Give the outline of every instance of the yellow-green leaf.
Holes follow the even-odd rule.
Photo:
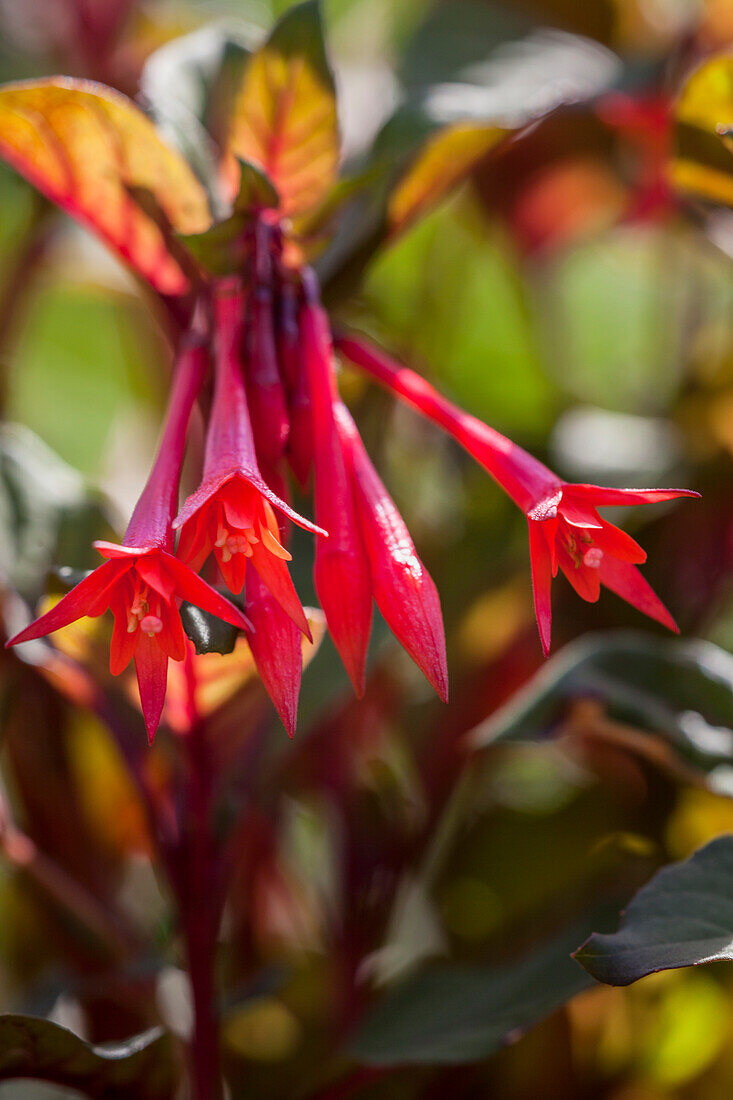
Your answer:
[[[477,124],[467,123],[453,126],[438,132],[428,140],[413,163],[399,182],[390,197],[388,209],[388,218],[391,231],[400,231],[452,189],[507,133],[507,129]]]
[[[322,200],[336,179],[339,155],[338,130],[334,83],[326,55],[319,5],[315,0],[308,1],[289,10],[276,26],[266,43],[253,55],[245,71],[242,84],[236,97],[228,144],[228,152],[261,168],[279,193],[283,213],[290,215],[305,213]]]
[[[672,181],[679,189],[719,203],[733,206],[733,54],[723,54],[711,58],[693,72],[680,93],[676,107],[675,154],[671,162],[670,173]]]
[[[188,279],[177,260],[170,253],[162,227],[133,199],[130,190],[148,190],[172,228],[181,233],[203,232],[211,221],[205,192],[184,159],[162,141],[151,122],[132,101],[101,84],[64,78],[54,78],[9,84],[0,88],[0,155],[52,201],[104,239],[128,263],[162,293],[176,295],[188,290]]]

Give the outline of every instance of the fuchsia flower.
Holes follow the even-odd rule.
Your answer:
[[[449,432],[489,473],[527,515],[535,608],[544,655],[549,654],[551,635],[550,583],[560,569],[581,597],[590,602],[597,601],[602,584],[646,614],[674,631],[678,630],[673,618],[635,566],[646,561],[646,553],[631,537],[599,516],[596,508],[605,505],[632,505],[669,500],[682,496],[698,497],[694,491],[671,489],[616,489],[584,484],[568,484],[519,446],[446,400],[424,378],[394,362],[359,338],[344,336],[336,340],[336,347],[349,359],[423,414]]]
[[[262,214],[255,222],[254,233],[253,277],[249,303],[247,392],[257,453],[261,461],[268,466],[274,466],[282,456],[289,434],[289,422],[279,367],[275,327],[273,293],[273,260],[280,226],[271,224]]]
[[[371,630],[373,598],[393,632],[443,699],[447,698],[448,687],[443,622],[437,590],[416,553],[407,528],[372,465],[355,425],[336,391],[328,317],[318,303],[316,282],[310,271],[303,277],[306,301],[301,314],[301,337],[312,406],[316,518],[329,530],[329,539],[316,546],[315,575],[316,588],[331,634],[358,695],[363,695],[366,657]]]
[[[230,591],[237,595],[243,590],[248,563],[252,565],[276,600],[302,632],[311,638],[304,611],[289,574],[287,564],[292,557],[282,544],[273,506],[302,527],[321,535],[325,532],[299,515],[269,488],[262,477],[257,463],[245,388],[241,357],[244,317],[244,297],[238,283],[219,284],[214,296],[215,324],[215,391],[207,433],[203,480],[199,488],[187,501],[174,522],[174,527],[182,529],[177,555],[192,568],[198,570],[213,551],[221,573]]]
[[[208,366],[204,347],[190,343],[182,349],[177,364],[164,432],[153,469],[134,511],[121,545],[100,541],[94,544],[106,561],[71,590],[54,607],[6,643],[13,645],[49,634],[85,616],[98,617],[109,608],[115,617],[110,656],[111,673],[118,676],[134,658],[144,719],[151,742],[158,727],[166,693],[168,659],[179,661],[185,657],[186,642],[179,611],[183,599],[246,631],[252,627],[247,617],[174,556],[172,520],[177,507],[178,489],[188,421]]]

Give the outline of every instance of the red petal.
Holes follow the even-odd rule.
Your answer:
[[[181,562],[169,555],[164,554],[167,569],[172,573],[176,583],[176,592],[182,598],[202,609],[245,631],[251,629],[251,624],[244,614],[228,600],[222,596]]]
[[[541,524],[529,519],[528,523],[529,535],[529,544],[535,611],[543,652],[547,658],[551,643],[551,588],[552,572],[550,551]]]
[[[597,602],[600,592],[600,582],[597,569],[582,564],[577,566],[564,547],[560,546],[558,550],[558,557],[560,568],[578,595],[587,602]]]
[[[97,605],[104,595],[110,592],[120,576],[129,568],[131,563],[121,563],[117,561],[108,561],[101,565],[79,583],[48,612],[36,620],[6,643],[6,647],[41,637],[64,627],[86,615],[90,606]]]
[[[227,521],[232,526],[243,530],[254,526],[260,495],[249,482],[242,478],[236,477],[227,482],[222,490],[219,498],[223,506]]]
[[[302,633],[311,640],[310,631],[302,605],[291,578],[285,561],[274,555],[260,542],[253,545],[251,563],[258,573],[261,579],[278,603]]]
[[[102,540],[96,540],[93,544],[94,548],[105,558],[110,559],[115,559],[137,557],[152,553],[154,548],[150,546],[144,546],[140,547],[132,546],[127,546]]]
[[[191,568],[194,572],[198,572],[212,550],[213,542],[208,530],[209,508],[203,507],[188,521],[182,526],[176,552],[176,556]]]
[[[646,561],[647,555],[643,548],[630,536],[618,527],[604,521],[602,530],[594,539],[598,546],[603,552],[623,561],[639,564]]]
[[[595,509],[584,502],[574,501],[569,493],[563,492],[559,508],[560,513],[570,525],[583,528],[600,528],[602,523]]]
[[[570,491],[574,497],[587,502],[595,506],[605,506],[638,505],[665,501],[681,497],[697,497],[701,495],[694,491],[682,489],[619,489],[587,484],[574,484],[566,486],[566,491]]]
[[[302,665],[301,631],[281,607],[254,569],[248,569],[246,580],[247,611],[253,623],[254,633],[248,635],[248,642],[260,676],[289,736],[293,736],[295,732]]]
[[[170,659],[179,662],[185,658],[186,650],[186,637],[178,608],[174,605],[162,604],[159,613],[163,623],[163,630],[156,636],[158,643]]]
[[[434,583],[419,558],[407,527],[367,455],[350,414],[342,405],[339,409],[339,427],[348,447],[353,465],[355,494],[362,532],[370,563],[374,596],[378,606],[390,628],[444,701],[448,695],[448,679],[443,622],[438,593]]]
[[[152,554],[146,557],[140,558],[136,564],[136,569],[141,578],[157,592],[168,602],[172,599],[175,591],[175,583],[172,577],[164,567],[159,554]]]
[[[216,558],[221,574],[228,589],[234,595],[240,595],[244,586],[246,573],[247,559],[244,554],[238,553],[231,555],[229,561],[224,561],[221,551],[217,549]]]
[[[168,657],[163,651],[154,637],[150,637],[139,631],[139,638],[135,656],[135,664],[143,714],[150,742],[152,743],[159,724],[166,694]]]
[[[114,609],[114,625],[110,649],[110,671],[112,675],[117,676],[126,668],[133,657],[138,643],[138,629],[132,632],[128,631],[127,609],[121,601]]]
[[[667,609],[641,574],[635,565],[605,556],[598,570],[601,583],[645,614],[675,632],[680,633],[677,625]]]

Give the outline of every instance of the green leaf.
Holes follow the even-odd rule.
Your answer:
[[[619,931],[612,934],[594,933],[574,956],[590,974],[599,981],[612,985],[627,985],[651,973],[723,960],[733,961],[733,835],[723,835],[696,851],[689,860],[663,868],[638,892],[623,915]]]
[[[177,1077],[171,1037],[157,1027],[123,1042],[95,1045],[85,1042],[72,1032],[45,1019],[14,1014],[0,1015],[0,1079],[19,1078],[32,1078],[78,1089],[90,1096],[108,1096],[120,1100],[168,1100],[175,1093]]]
[[[571,707],[583,700],[593,701],[614,719],[625,724],[630,734],[639,731],[636,748],[664,765],[685,767],[685,776],[703,782],[718,793],[733,796],[733,656],[713,644],[701,640],[683,641],[627,632],[613,632],[584,638],[568,647],[546,664],[514,698],[472,733],[476,747],[503,741],[537,741],[561,729]],[[630,737],[626,746],[633,749],[635,741]]]
[[[290,215],[302,214],[314,208],[326,195],[336,180],[339,156],[338,128],[334,80],[327,59],[319,4],[314,0],[308,0],[288,10],[276,25],[267,41],[250,59],[235,101],[227,145],[230,153],[261,168],[272,181],[280,196],[283,213]]]
[[[78,564],[97,565],[90,543],[105,527],[101,506],[87,490],[82,477],[48,448],[29,430],[19,425],[8,424],[0,426],[0,577],[4,577],[33,605],[45,589],[46,577],[55,561],[71,561]]]
[[[409,1064],[459,1064],[485,1059],[594,982],[575,964],[570,955],[581,924],[575,924],[564,933],[515,962],[498,967],[440,966],[417,973],[387,992],[366,1017],[349,1045],[349,1054],[358,1061],[372,1065],[391,1066]]]
[[[217,217],[224,216],[226,205],[220,192],[218,147],[224,135],[224,121],[231,113],[234,90],[239,86],[252,46],[250,29],[237,22],[225,22],[208,25],[176,38],[154,51],[147,59],[140,77],[141,92],[158,128],[183,154],[207,189],[212,209]]]
[[[621,65],[613,53],[593,41],[562,32],[538,31],[514,42],[505,42],[481,61],[459,72],[448,82],[414,87],[378,133],[368,157],[369,166],[378,165],[381,176],[355,216],[345,223],[343,234],[321,260],[318,268],[334,283],[347,271],[352,280],[387,237],[394,238],[465,180],[494,147],[557,108],[591,99],[612,85],[620,75]]]
[[[251,226],[253,215],[259,210],[266,208],[278,208],[279,197],[272,183],[263,171],[255,165],[239,160],[241,172],[239,190],[229,217],[216,223],[204,233],[178,238],[196,258],[203,268],[215,275],[233,274],[240,271],[250,248],[246,238],[246,230]]]
[[[236,627],[203,610],[184,601],[180,608],[181,619],[186,634],[194,644],[197,654],[215,653],[224,654],[233,653],[239,632]]]

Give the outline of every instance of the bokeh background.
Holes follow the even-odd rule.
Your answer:
[[[251,817],[227,921],[220,978],[227,993],[223,1043],[233,1096],[303,1096],[334,1048],[329,1022],[341,995],[333,959],[349,956],[369,999],[373,990],[435,957],[472,967],[514,964],[579,919],[576,947],[594,927],[615,927],[619,910],[654,869],[733,827],[733,789],[721,761],[733,705],[725,691],[712,697],[685,663],[688,654],[610,593],[588,606],[560,579],[553,594],[555,652],[574,641],[569,662],[587,660],[588,677],[566,681],[560,663],[520,718],[499,709],[538,672],[542,659],[533,615],[524,519],[481,470],[445,438],[357,375],[344,370],[343,391],[442,596],[453,700],[443,708],[384,629],[375,631],[367,698],[356,705],[330,642],[324,641],[304,677],[301,728],[292,745],[252,683],[248,703],[270,734],[252,764]],[[667,184],[671,101],[689,60],[733,43],[733,5],[727,0],[543,0],[498,4],[472,0],[326,0],[324,10],[340,93],[345,156],[354,165],[405,88],[456,79],[529,28],[550,27],[586,35],[612,49],[624,63],[621,91],[553,114],[481,164],[468,181],[393,244],[379,249],[354,285],[341,273],[331,288],[337,318],[367,331],[457,402],[538,455],[567,479],[625,485],[684,485],[702,492],[702,501],[620,513],[619,519],[650,553],[645,573],[677,618],[684,638],[703,639],[711,663],[732,644],[733,244],[722,212],[683,200]],[[0,167],[0,581],[34,603],[45,592],[54,560],[77,569],[91,566],[90,538],[123,525],[149,468],[167,390],[169,355],[155,313],[129,274],[97,243],[48,207],[11,170]],[[147,1023],[129,989],[137,980],[153,991],[154,1013],[185,1031],[185,1008],[166,893],[151,867],[145,824],[107,729],[9,656],[0,667],[3,799],[34,844],[90,890],[108,894],[146,931],[149,968],[106,985],[78,928],[9,852],[0,867],[0,1002],[3,1009],[48,1014],[98,1041],[122,1037]],[[733,974],[721,966],[653,975],[628,989],[589,988],[501,1052],[449,1070],[431,1066],[428,1054],[363,1084],[361,1095],[374,1097],[719,1098],[733,1090]],[[0,2],[0,81],[61,71],[102,78],[135,95],[141,66],[152,50],[211,21],[234,20],[255,36],[289,5],[240,0],[163,0],[136,6],[110,57],[92,59],[66,34],[61,1]],[[715,779],[673,744],[699,745],[718,734]],[[296,584],[312,604],[308,539],[296,539]],[[47,1085],[0,1083],[3,1099],[65,1095]]]

